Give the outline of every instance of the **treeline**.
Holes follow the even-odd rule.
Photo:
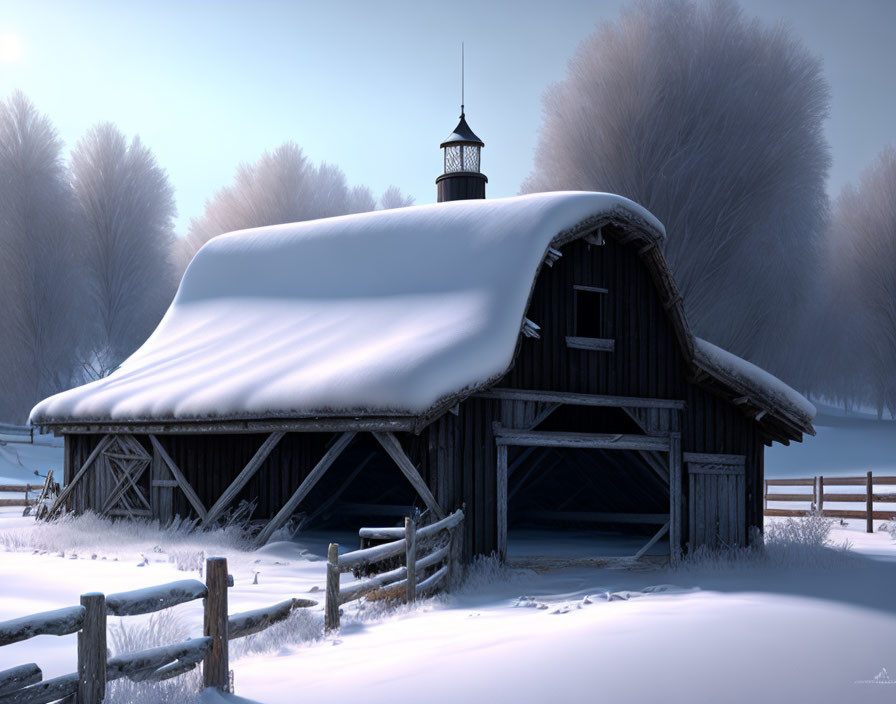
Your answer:
[[[604,23],[575,50],[565,79],[550,88],[544,96],[544,117],[533,172],[524,185],[524,191],[579,189],[614,192],[649,208],[667,227],[666,254],[680,289],[695,333],[763,367],[816,398],[850,406],[863,405],[896,414],[896,153],[888,148],[863,176],[858,187],[847,187],[831,207],[826,188],[831,159],[824,131],[831,96],[821,60],[811,54],[789,26],[749,18],[734,0],[636,0],[624,7],[618,20]]]
[[[128,138],[111,123],[96,124],[77,143],[68,156],[49,117],[42,115],[23,94],[16,92],[0,104],[0,339],[0,421],[23,422],[33,404],[51,393],[106,375],[145,341],[169,305],[183,271],[197,249],[212,236],[233,230],[406,205],[413,201],[392,186],[377,200],[368,187],[350,187],[342,170],[330,164],[312,165],[297,145],[289,142],[261,156],[255,163],[238,166],[234,182],[209,198],[203,215],[192,220],[186,237],[174,236],[175,195],[166,173],[139,137]]]

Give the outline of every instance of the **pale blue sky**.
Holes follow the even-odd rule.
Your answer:
[[[18,37],[22,55],[0,49],[0,96],[19,87],[53,120],[68,148],[96,121],[111,120],[129,135],[138,134],[152,148],[176,189],[180,233],[214,190],[230,181],[236,166],[291,138],[315,161],[326,160],[343,167],[351,184],[368,184],[377,195],[393,182],[422,203],[435,201],[435,179],[442,167],[438,143],[454,128],[459,108],[459,43],[467,44],[467,114],[472,127],[486,143],[482,161],[490,198],[515,194],[531,168],[545,86],[564,76],[566,63],[579,41],[592,32],[598,20],[616,17],[622,0],[529,2],[277,2],[128,2],[108,1],[0,0],[0,34]],[[812,51],[822,56],[833,91],[833,109],[828,131],[833,147],[832,193],[855,176],[886,143],[896,143],[896,0],[743,0],[747,11],[769,20],[788,19]]]

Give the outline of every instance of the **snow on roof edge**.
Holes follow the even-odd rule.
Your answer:
[[[817,413],[816,407],[800,393],[770,373],[746,360],[695,335],[695,355],[698,362],[726,378],[732,379],[749,388],[755,389],[763,393],[766,397],[794,415],[797,419],[811,428],[812,421]]]

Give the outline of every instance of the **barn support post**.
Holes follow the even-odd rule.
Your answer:
[[[507,444],[497,444],[497,488],[496,499],[497,505],[496,509],[497,519],[497,541],[498,557],[501,562],[506,562],[508,546],[507,524],[508,520],[508,489]]]
[[[681,434],[673,431],[669,436],[669,471],[670,517],[669,522],[670,560],[673,565],[678,563],[681,557],[682,515],[682,467]]]

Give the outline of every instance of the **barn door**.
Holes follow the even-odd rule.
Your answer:
[[[745,457],[737,455],[721,455],[685,453],[684,457],[689,478],[689,546],[692,551],[703,544],[711,548],[746,545],[745,466]]]

